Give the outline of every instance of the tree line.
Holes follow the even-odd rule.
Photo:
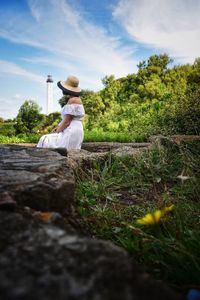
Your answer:
[[[103,89],[97,92],[90,90],[84,90],[81,97],[85,107],[86,115],[84,122],[84,126],[86,130],[100,130],[108,132],[136,132],[144,136],[148,136],[154,134],[199,134],[200,122],[200,58],[197,58],[193,64],[177,65],[170,67],[172,60],[167,54],[152,55],[147,61],[143,61],[138,64],[138,73],[129,74],[125,77],[117,79],[112,75],[106,76],[102,79]],[[39,131],[42,132],[50,132],[53,127],[60,121],[60,113],[53,113],[47,116],[41,114],[38,105],[33,101],[26,101],[21,107],[15,121],[15,127],[16,133],[27,133]],[[64,95],[59,101],[62,107],[65,103],[66,99]]]

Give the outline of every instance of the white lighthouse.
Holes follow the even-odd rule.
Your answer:
[[[48,75],[46,82],[47,82],[47,115],[51,113],[53,109],[53,80],[51,75]]]

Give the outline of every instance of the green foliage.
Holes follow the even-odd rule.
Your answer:
[[[199,134],[199,119],[200,103],[199,99],[200,95],[199,89],[200,77],[200,58],[196,59],[193,65],[186,64],[186,65],[169,67],[172,61],[167,54],[152,55],[147,61],[139,62],[137,74],[130,74],[125,77],[117,79],[113,76],[106,76],[101,80],[104,86],[102,90],[95,92],[88,90],[84,90],[81,97],[85,108],[86,114],[84,119],[85,139],[87,141],[97,140],[102,141],[106,139],[108,141],[115,139],[118,141],[146,140],[150,135],[161,134],[165,135],[178,134]],[[34,132],[47,133],[51,132],[53,128],[57,126],[61,119],[59,113],[54,113],[47,116],[40,114],[37,105],[32,101],[26,101],[20,109],[14,127],[17,133],[30,133]],[[63,96],[59,101],[62,107],[68,100],[68,96]],[[7,132],[11,136],[15,133],[11,130]]]
[[[0,144],[4,144],[17,143],[25,143],[25,140],[22,139],[15,136],[10,137],[0,134]]]
[[[22,143],[36,143],[38,142],[41,135],[37,134],[19,134],[15,136],[10,136],[1,135],[0,133],[0,144],[4,144],[17,143],[15,144]]]
[[[20,143],[38,143],[39,140],[41,136],[41,134],[31,133],[29,134],[19,134],[15,137],[18,139],[19,139]]]
[[[102,100],[100,93],[95,93],[91,91],[87,90],[86,89],[83,93],[83,94],[81,97],[82,101],[84,104],[86,115],[84,122],[85,127],[90,130],[95,127],[99,128],[100,127],[100,122],[105,106]],[[97,126],[94,125],[96,124]]]
[[[153,134],[175,134],[184,133],[197,134],[199,125],[198,93],[197,88],[199,80],[200,64],[198,58],[193,65],[174,66],[169,69],[168,65],[173,61],[165,54],[161,55],[153,55],[146,62],[144,61],[138,64],[139,69],[137,74],[131,74],[126,77],[122,78],[116,80],[113,75],[104,77],[102,80],[104,87],[101,91],[95,93],[91,91],[85,91],[82,97],[86,112],[86,116],[84,124],[86,130],[102,130],[106,132],[124,133],[128,132],[133,135],[140,135],[145,138]]]
[[[93,235],[99,238],[111,240],[116,244],[128,250],[138,262],[143,264],[148,272],[153,274],[158,279],[168,281],[172,286],[185,291],[185,288],[198,286],[200,274],[200,259],[199,255],[200,239],[200,231],[197,225],[199,223],[200,195],[200,159],[199,155],[200,147],[200,142],[190,142],[178,145],[167,143],[165,148],[159,146],[149,151],[131,158],[126,156],[121,158],[110,156],[107,161],[94,164],[93,168],[77,172],[77,178],[78,184],[76,192],[76,202],[80,212],[89,226]],[[136,220],[148,213],[172,204],[176,204],[174,210],[156,225],[143,227],[136,224]],[[187,179],[181,179],[180,175],[187,176]]]
[[[104,86],[106,87],[112,84],[115,80],[115,79],[114,75],[109,75],[111,76],[106,76],[101,80]]]
[[[69,99],[69,96],[67,95],[65,95],[61,97],[58,101],[61,107],[62,107],[66,104]]]
[[[39,107],[37,103],[31,100],[27,101],[25,101],[23,105],[20,108],[16,119],[16,123],[14,126],[15,129],[17,134],[20,133],[30,133],[34,132],[35,128],[38,126],[42,119],[42,116],[39,111],[40,111]]]
[[[43,125],[47,126],[51,125],[53,122],[58,121],[60,122],[61,121],[61,117],[59,112],[52,112],[54,113],[50,113],[47,117],[47,114],[45,117],[46,121],[45,119],[45,124]]]
[[[192,67],[192,69],[190,73],[189,71],[188,80],[188,81],[191,86],[195,86],[200,84],[200,58],[197,58],[194,63]]]
[[[10,136],[8,137],[15,135],[14,122],[4,122],[0,124],[0,135],[1,135]]]
[[[139,133],[119,132],[106,131],[106,132],[100,129],[95,129],[91,130],[85,130],[84,135],[84,142],[96,142],[94,141],[103,142],[105,141],[110,142],[137,142],[144,141],[145,137],[143,136]]]
[[[5,119],[4,122],[7,123],[11,123],[15,121],[15,119]]]
[[[175,132],[178,132],[184,134],[200,134],[200,86],[198,86],[192,91],[193,90],[188,90],[185,96],[177,104],[174,114],[173,125],[175,129]]]
[[[42,115],[42,120],[39,125],[38,128],[39,126],[39,132],[44,133],[48,133],[52,131],[52,129],[56,127],[61,120],[61,116],[59,112],[54,112],[47,115]]]

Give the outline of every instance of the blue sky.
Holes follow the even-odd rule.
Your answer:
[[[58,99],[62,96],[56,85],[56,81],[65,79],[69,75],[76,75],[80,80],[80,86],[85,89],[99,90],[102,86],[101,80],[104,76],[114,74],[116,78],[132,73],[137,72],[137,65],[139,61],[147,59],[150,55],[164,53],[168,53],[174,60],[175,64],[193,63],[195,58],[200,56],[200,0],[0,0],[0,116],[4,118],[12,118],[16,116],[20,107],[26,99],[31,99],[36,101],[42,109],[42,112],[46,113],[46,78],[48,74],[52,74],[54,81],[54,111],[59,111]]]

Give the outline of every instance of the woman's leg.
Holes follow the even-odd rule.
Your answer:
[[[37,145],[37,147],[42,148],[57,148],[59,135],[60,134],[54,133],[51,134],[43,135],[40,139]]]

